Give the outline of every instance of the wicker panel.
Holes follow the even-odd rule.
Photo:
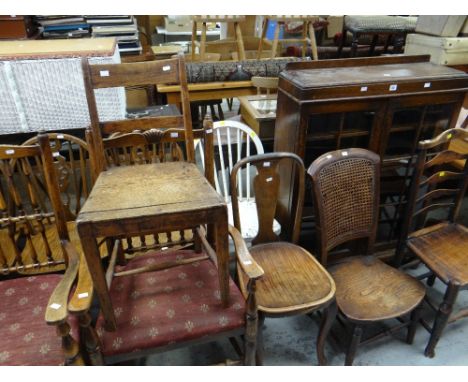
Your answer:
[[[417,17],[386,16],[385,16],[346,16],[344,21],[347,30],[354,32],[389,32],[393,31],[398,32],[414,32],[416,25]]]
[[[19,111],[14,96],[16,95],[11,88],[11,80],[8,76],[6,63],[0,62],[0,98],[1,102],[0,113],[0,133],[13,133],[21,131],[21,121]]]
[[[373,224],[373,203],[375,195],[374,188],[375,184],[374,167],[371,161],[364,159],[344,159],[325,167],[320,171],[319,178],[319,182],[323,200],[323,209],[324,219],[322,228],[326,236],[329,249],[340,243],[343,236],[349,236],[356,232],[366,232],[370,230]]]

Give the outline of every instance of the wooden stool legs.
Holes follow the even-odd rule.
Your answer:
[[[425,356],[432,358],[435,356],[435,348],[447,323],[452,312],[454,303],[457,297],[459,290],[459,285],[454,284],[450,283],[447,288],[445,294],[444,299],[440,306],[435,319],[431,333],[431,336],[428,344],[425,350]]]
[[[317,342],[317,351],[318,361],[320,366],[326,366],[327,362],[326,358],[324,354],[324,347],[326,339],[333,323],[336,317],[337,311],[337,305],[335,300],[325,309],[322,319],[319,331]]]
[[[345,366],[352,366],[355,356],[357,348],[361,339],[361,338],[363,331],[362,326],[356,324],[353,329],[352,339],[351,339],[348,350],[346,356],[345,362]]]
[[[422,303],[416,308],[415,308],[411,314],[411,323],[408,329],[407,335],[406,342],[411,345],[413,343],[417,327],[420,321],[422,314]]]
[[[259,311],[258,316],[259,316],[258,321],[257,343],[256,360],[256,365],[259,366],[263,366],[264,358],[264,345],[263,330],[265,319],[265,315],[260,312]]]

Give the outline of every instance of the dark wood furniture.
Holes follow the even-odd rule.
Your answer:
[[[431,137],[448,128],[454,127],[468,87],[468,76],[463,72],[429,63],[429,56],[396,56],[361,59],[325,60],[316,62],[290,63],[280,76],[274,150],[297,153],[307,165],[326,151],[352,147],[366,148],[380,155],[382,160],[380,214],[377,242],[377,250],[393,248],[397,240],[405,201],[405,183],[408,179],[408,161],[414,153],[419,140]],[[294,188],[281,190],[280,223],[286,226],[290,225],[281,216],[294,208],[295,199]],[[304,209],[304,219],[313,230],[313,211],[307,204]],[[289,172],[289,168],[283,167],[280,171]]]
[[[421,141],[418,146],[418,153],[414,168],[407,211],[407,217],[404,222],[401,239],[397,248],[396,261],[397,266],[403,262],[406,247],[411,256],[415,256],[429,268],[429,274],[425,274],[421,278],[428,277],[428,285],[432,286],[437,278],[447,286],[443,300],[438,307],[433,301],[428,300],[429,305],[436,313],[432,327],[424,321],[424,327],[432,334],[425,350],[425,355],[429,357],[435,357],[435,348],[446,325],[459,319],[468,316],[468,308],[454,314],[453,310],[459,291],[468,288],[468,270],[467,266],[468,244],[468,228],[459,223],[461,205],[468,186],[468,154],[460,154],[447,149],[449,142],[455,139],[468,139],[468,133],[465,129],[456,128],[445,131],[434,139]],[[446,167],[456,160],[465,160],[464,167],[459,171],[453,171],[453,167]]]
[[[362,149],[336,150],[325,154],[315,160],[307,170],[312,180],[315,210],[318,254],[322,265],[328,268],[336,284],[336,300],[340,314],[352,325],[352,333],[347,350],[345,364],[352,365],[365,325],[394,318],[400,319],[411,312],[411,318],[392,328],[391,332],[408,326],[407,343],[412,344],[420,315],[420,309],[425,293],[425,288],[418,280],[386,264],[373,256],[378,221],[380,160],[378,154]],[[334,265],[330,251],[349,242],[357,243]]]
[[[14,16],[0,15],[0,39],[22,39],[33,38],[37,33],[37,27],[34,23],[32,16]]]
[[[71,334],[71,324],[76,332],[77,326],[68,322],[67,301],[73,282],[77,275],[79,254],[71,245],[64,212],[60,199],[59,187],[47,135],[40,135],[38,144],[24,146],[0,145],[0,270],[2,274],[0,281],[0,293],[2,300],[0,307],[1,322],[0,365],[58,365],[63,364],[82,365],[83,361],[75,336]],[[64,274],[56,273],[57,266],[63,268],[65,263],[67,268]]]
[[[321,326],[317,344],[317,354],[321,365],[327,364],[324,354],[325,339],[336,314],[335,293],[335,283],[328,273],[310,253],[297,245],[300,229],[302,204],[300,203],[293,217],[294,225],[291,237],[284,235],[279,236],[272,230],[279,187],[282,180],[277,171],[279,162],[290,161],[295,166],[299,184],[298,197],[303,198],[305,171],[301,158],[289,153],[272,153],[252,156],[243,159],[236,163],[232,170],[230,187],[235,228],[231,227],[236,248],[245,246],[241,235],[242,229],[239,210],[238,191],[239,185],[237,179],[239,172],[247,166],[254,166],[258,174],[252,180],[258,215],[258,233],[252,240],[252,246],[249,250],[251,257],[264,269],[264,276],[257,284],[257,298],[259,321],[257,360],[259,364],[263,364],[263,345],[262,328],[265,317],[282,317],[297,314],[311,313],[323,309],[327,310]],[[249,295],[249,280],[243,272],[243,266],[250,264],[244,260],[244,264],[240,262],[238,268],[238,278],[244,297]]]

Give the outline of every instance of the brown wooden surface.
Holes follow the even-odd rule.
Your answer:
[[[328,304],[335,294],[335,283],[331,277],[312,255],[299,246],[284,242],[256,245],[249,251],[252,257],[264,271],[264,277],[257,284],[257,295],[258,309],[268,315],[286,315],[291,312],[295,314],[321,308],[324,305]],[[244,279],[240,286],[244,292],[246,285]]]
[[[272,140],[274,137],[274,129],[276,117],[276,107],[272,108],[272,112],[265,113],[254,107],[251,101],[264,101],[267,103],[270,101],[276,101],[278,96],[274,95],[264,95],[242,96],[238,97],[240,104],[242,118],[257,134],[262,139],[268,139]]]
[[[416,279],[372,257],[352,259],[329,269],[336,284],[336,299],[340,310],[349,320],[363,322],[373,322],[402,316],[416,308],[422,301],[425,295],[425,287]]]

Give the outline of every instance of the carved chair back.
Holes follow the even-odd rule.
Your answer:
[[[294,243],[298,242],[299,238],[303,204],[305,169],[302,161],[297,155],[290,153],[277,152],[273,153],[250,156],[243,159],[236,163],[232,170],[230,183],[231,199],[233,212],[234,226],[241,232],[241,222],[239,210],[239,173],[241,169],[250,166],[254,167],[256,174],[253,178],[252,182],[252,186],[255,196],[258,220],[258,234],[252,241],[253,245],[269,242],[284,240],[286,239]],[[278,169],[278,165],[285,165],[286,163],[291,166],[291,171],[295,176],[295,181],[298,185],[297,204],[294,215],[290,218],[294,223],[290,230],[283,230],[280,237],[273,229],[273,222],[278,212],[277,205],[281,183],[287,180],[281,179]],[[290,238],[285,238],[285,232],[290,232]]]
[[[316,228],[319,254],[322,265],[326,266],[328,261],[328,253],[337,246],[346,242],[357,239],[367,239],[366,254],[372,254],[376,233],[378,217],[380,162],[379,156],[373,152],[363,149],[352,148],[347,150],[338,150],[323,154],[312,163],[307,172],[312,178]]]
[[[86,93],[90,116],[94,147],[92,152],[95,169],[95,176],[106,169],[106,165],[103,146],[103,138],[115,133],[128,133],[138,129],[142,131],[157,128],[178,128],[183,126],[185,130],[185,149],[187,162],[195,162],[194,147],[194,142],[186,76],[185,63],[182,55],[177,58],[165,60],[119,64],[110,64],[90,65],[87,60],[83,59],[82,64]],[[100,123],[97,108],[94,89],[128,86],[140,86],[149,84],[172,84],[179,85],[182,110],[182,115],[150,117]]]
[[[408,198],[408,205],[397,249],[397,255],[402,252],[408,234],[431,224],[435,219],[439,222],[443,221],[456,222],[458,218],[462,202],[468,186],[468,154],[457,153],[448,149],[449,144],[452,139],[458,139],[468,141],[468,131],[460,128],[454,128],[445,131],[432,139],[419,142],[417,151],[417,155]],[[450,165],[457,160],[465,160],[465,165],[461,171],[454,171],[455,167]]]
[[[14,272],[35,272],[41,268],[50,268],[67,262],[66,254],[61,251],[60,240],[69,240],[64,211],[61,201],[55,169],[52,159],[52,154],[47,135],[40,135],[39,140],[39,145],[35,144],[24,146],[0,145],[0,271],[5,275]]]
[[[47,133],[49,140],[52,153],[54,166],[58,175],[58,184],[67,221],[74,221],[89,194],[92,187],[92,177],[88,146],[86,142],[79,138],[68,134],[58,133]],[[38,143],[38,138],[34,137],[21,144],[25,146],[33,145]]]

